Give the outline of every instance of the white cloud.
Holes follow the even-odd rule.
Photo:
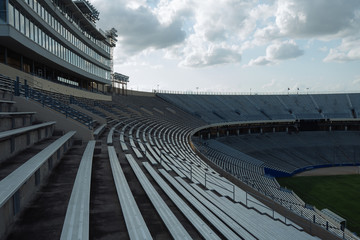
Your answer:
[[[276,13],[274,15],[276,19],[274,23],[271,23],[264,28],[258,30],[257,35],[261,35],[268,39],[272,39],[280,37],[303,38],[341,36],[358,31],[357,28],[359,17],[358,13],[360,6],[360,1],[356,0],[349,0],[345,1],[337,0],[301,0],[278,0]]]
[[[108,29],[114,26],[118,31],[118,41],[115,53],[116,65],[124,64],[128,61],[134,61],[134,56],[140,57],[144,54],[151,52],[161,53],[161,58],[176,60],[179,66],[185,67],[200,68],[218,65],[240,63],[244,53],[259,46],[267,46],[266,55],[250,60],[246,66],[263,65],[270,65],[301,56],[305,53],[295,42],[304,39],[310,41],[314,39],[324,42],[331,40],[341,40],[341,45],[334,47],[326,47],[326,43],[321,51],[327,51],[328,55],[324,58],[324,62],[342,62],[360,60],[360,32],[360,0],[271,0],[264,1],[246,0],[121,0],[104,1],[100,0],[91,0],[100,12],[100,24]]]
[[[291,40],[290,41],[276,42],[268,46],[266,50],[266,56],[261,56],[255,59],[250,60],[250,61],[247,66],[251,66],[258,65],[258,66],[265,65],[269,65],[277,63],[281,61],[289,59],[293,59],[302,56],[305,52],[299,48],[295,41]]]
[[[266,56],[261,56],[255,59],[251,59],[247,66],[252,66],[256,65],[259,66],[263,66],[272,64],[272,61],[268,60]]]
[[[149,49],[163,49],[180,43],[184,41],[186,37],[186,33],[182,28],[182,21],[180,17],[172,19],[172,21],[165,23],[161,23],[156,15],[149,6],[147,6],[145,1],[121,1],[116,4],[105,3],[102,1],[98,3],[100,11],[104,16],[100,15],[100,19],[106,18],[100,23],[108,28],[115,27],[118,32],[118,48],[121,49],[120,54],[127,56],[133,55]]]
[[[328,55],[324,58],[324,62],[343,62],[360,60],[360,34],[358,37],[354,37],[344,38],[339,46],[335,48],[331,48]]]
[[[199,48],[195,49],[190,49],[188,48],[184,51],[188,51],[188,53],[184,60],[180,62],[180,66],[189,67],[204,67],[223,64],[230,63],[237,63],[241,61],[241,53],[238,48],[218,45],[211,45],[206,49],[202,49],[203,46],[199,46]]]
[[[271,45],[266,49],[266,54],[267,58],[274,60],[282,60],[295,58],[300,56],[304,54],[304,51],[299,49],[298,45],[293,41],[285,41],[283,42],[278,42]]]

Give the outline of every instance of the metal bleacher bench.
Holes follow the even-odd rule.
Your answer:
[[[34,175],[39,168],[52,156],[65,144],[75,135],[76,131],[71,131],[66,134],[51,144],[19,167],[2,180],[0,182],[0,207],[1,209],[21,187],[26,183],[28,179]]]
[[[113,136],[115,129],[122,123],[120,122],[119,122],[111,128],[108,134],[107,141],[107,145],[112,145],[113,143]]]
[[[148,179],[135,160],[131,154],[124,154],[127,159],[136,176],[156,210],[174,239],[192,239],[187,232],[171,210]]]
[[[104,125],[99,126],[93,133],[94,138],[96,139],[100,138],[99,137],[105,129],[106,125],[107,124],[102,124]]]
[[[148,229],[134,198],[126,179],[121,167],[114,147],[112,146],[108,146],[108,150],[111,167],[112,172],[117,192],[121,207],[125,220],[128,232],[131,239],[152,239],[151,235]]]
[[[178,208],[191,223],[204,238],[205,239],[220,239],[216,234],[192,209],[188,204],[184,202],[181,198],[159,175],[151,166],[149,163],[145,162],[143,164],[144,166],[157,183]]]
[[[70,239],[89,239],[89,223],[90,201],[90,192],[91,176],[93,156],[96,141],[91,139],[88,143],[81,160],[76,177],[73,187],[70,199],[68,205],[64,223],[62,230],[61,236],[61,240]]]
[[[26,115],[32,115],[36,113],[37,112],[0,112],[0,117],[5,116],[11,116]]]
[[[191,194],[178,182],[171,175],[165,171],[160,170],[161,174],[171,183],[173,187],[177,189],[183,196],[185,198],[202,214],[203,218],[204,217],[220,232],[228,239],[239,239],[241,238],[237,235],[226,225],[208,209],[197,199]]]
[[[53,125],[57,122],[54,121],[50,121],[52,122],[47,122],[40,124],[33,125],[26,127],[15,129],[10,130],[2,132],[0,132],[0,141],[7,138],[18,135],[34,130],[38,129],[52,125]]]

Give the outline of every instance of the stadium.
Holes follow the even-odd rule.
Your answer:
[[[305,201],[291,189],[281,186],[277,179],[296,175],[316,169],[347,167],[355,174],[359,174],[360,158],[359,146],[360,142],[360,93],[321,94],[292,94],[246,95],[201,93],[197,92],[185,93],[162,91],[145,92],[128,90],[129,77],[113,71],[113,51],[117,41],[117,33],[114,28],[104,31],[96,28],[99,12],[88,1],[56,0],[34,0],[14,1],[10,0],[1,2],[0,12],[0,239],[360,239],[348,224],[357,222],[327,207],[321,209]],[[357,204],[352,211],[357,215],[359,208]]]

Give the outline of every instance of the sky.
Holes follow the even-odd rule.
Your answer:
[[[128,89],[143,91],[159,90],[205,92],[273,93],[282,92],[360,92],[360,0],[355,0],[89,0],[100,12],[100,19],[96,26],[104,30],[116,28],[118,36],[117,46],[114,50],[114,71],[130,76]]]

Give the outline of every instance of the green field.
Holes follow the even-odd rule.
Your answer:
[[[360,175],[343,175],[341,176],[327,176],[305,177],[277,178],[277,180],[281,186],[291,189],[301,198],[307,203],[315,206],[320,210],[324,208],[327,208],[341,216],[347,220],[347,228],[354,232],[360,234]]]

